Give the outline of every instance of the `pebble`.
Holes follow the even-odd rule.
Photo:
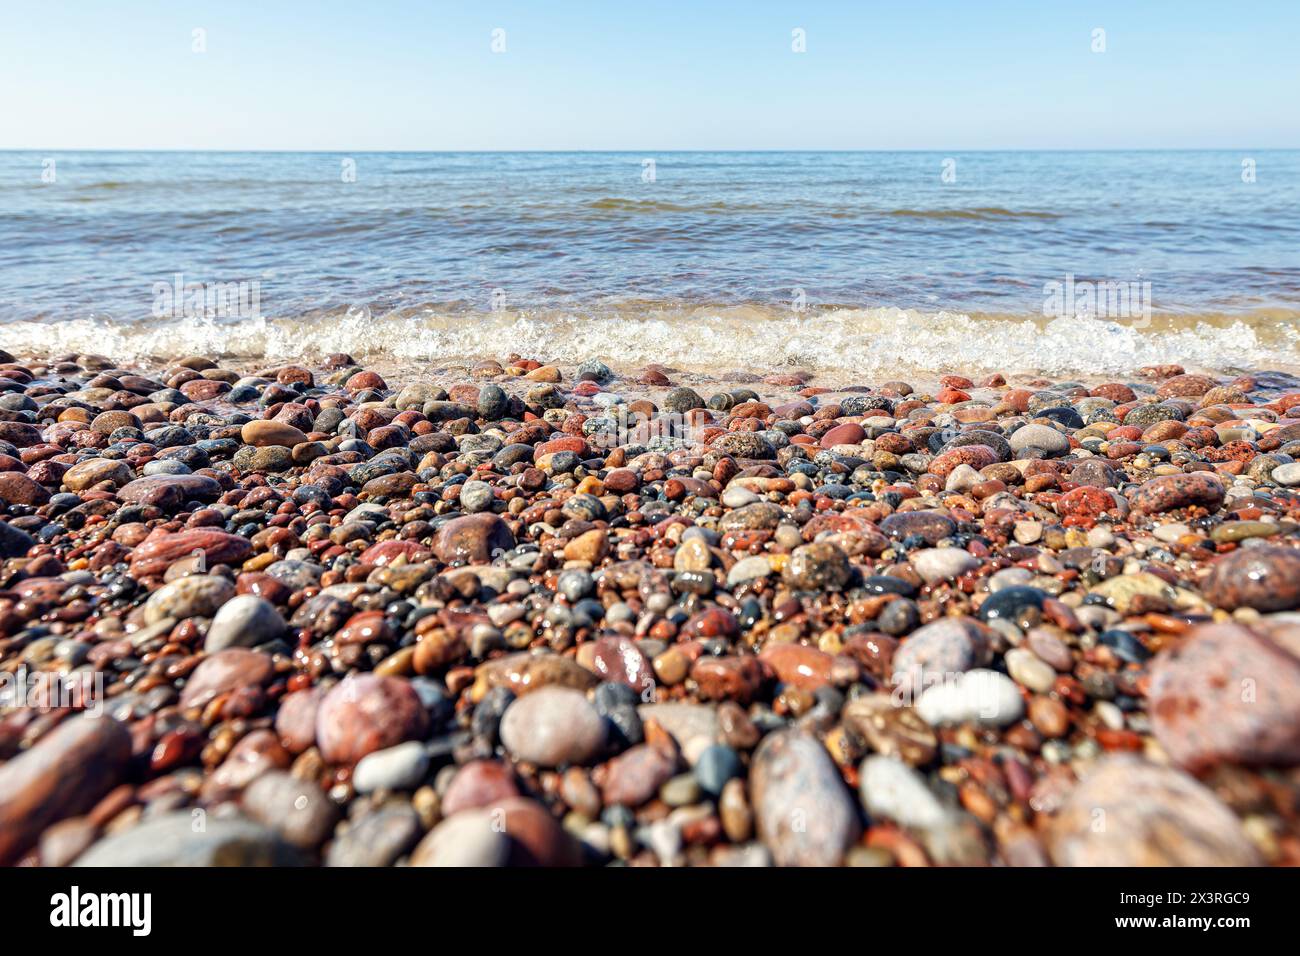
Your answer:
[[[1191,769],[1201,769],[1219,762],[1287,765],[1300,762],[1300,628],[1300,624],[1278,624],[1275,636],[1236,624],[1204,624],[1192,629],[1174,649],[1158,658],[1151,669],[1150,702],[1152,724],[1157,740],[1176,762]]]
[[[1070,449],[1070,442],[1067,436],[1051,426],[1029,423],[1015,430],[1008,439],[1013,453],[1018,457],[1024,457],[1025,453],[1032,449],[1041,450],[1046,457],[1056,457],[1066,454]]]
[[[822,744],[807,733],[785,729],[767,736],[754,756],[750,777],[757,832],[778,866],[838,866],[859,832],[858,816],[843,781]]]
[[[429,755],[424,745],[417,741],[410,741],[385,749],[371,752],[357,762],[352,779],[354,789],[359,793],[368,793],[380,790],[412,790],[422,782],[430,765]]]
[[[1240,549],[1215,561],[1201,586],[1206,599],[1216,606],[1231,609],[1247,607],[1263,612],[1285,611],[1300,607],[1300,549],[1278,546],[1255,546]]]
[[[197,616],[212,617],[218,609],[235,595],[235,586],[225,578],[214,575],[197,574],[182,578],[164,586],[152,594],[144,607],[144,621],[151,624],[167,618],[179,620]]]
[[[933,585],[943,581],[950,581],[979,567],[980,563],[978,559],[962,549],[947,547],[920,550],[911,555],[911,562],[916,571],[927,584]]]
[[[398,676],[352,675],[335,685],[322,699],[316,713],[316,741],[322,756],[328,763],[354,765],[368,754],[395,746],[406,741],[422,739],[428,728],[429,720],[424,705],[409,681]]]
[[[218,608],[208,629],[204,645],[205,650],[210,653],[229,647],[254,647],[278,637],[284,632],[286,625],[277,608],[265,599],[249,594],[233,596]]]
[[[270,681],[274,673],[274,664],[269,656],[252,650],[241,648],[226,648],[204,658],[189,676],[181,695],[180,702],[182,707],[204,707],[213,700],[224,695],[251,692],[259,695],[261,687]]]
[[[1036,693],[1046,693],[1053,687],[1057,673],[1051,665],[1034,654],[1030,649],[1012,648],[1004,655],[1008,673],[1013,680]]]
[[[874,754],[863,761],[859,770],[859,786],[863,804],[870,816],[894,821],[906,827],[922,830],[927,830],[947,823],[951,814],[933,794],[918,771],[895,757]]]
[[[1239,820],[1211,791],[1182,771],[1153,764],[1132,755],[1103,756],[1071,792],[1050,823],[1049,849],[1053,860],[1058,866],[1112,867],[1193,866],[1254,866],[1261,861]]]
[[[991,632],[974,619],[962,617],[946,617],[922,626],[905,639],[893,657],[892,685],[904,694],[911,695],[919,694],[927,687],[986,662],[990,654]]]
[[[442,811],[445,816],[450,816],[468,809],[493,806],[520,793],[512,770],[507,764],[494,760],[473,760],[461,766],[449,783],[442,800]]]
[[[111,718],[82,716],[68,719],[40,739],[32,748],[0,765],[0,865],[12,865],[23,853],[35,844],[44,828],[68,817],[83,813],[125,778],[131,754],[131,739],[126,727]]]
[[[180,810],[145,820],[135,826],[102,839],[77,859],[74,865],[78,867],[254,867],[302,865],[305,861],[301,852],[272,829],[241,816],[195,815],[188,810]]]
[[[916,704],[917,713],[931,726],[944,726],[970,722],[985,726],[1004,726],[1020,719],[1024,712],[1024,702],[1014,683],[1004,675],[993,670],[977,669],[958,675],[951,680],[933,685],[923,692]]]
[[[1206,474],[1198,473],[1171,475],[1154,478],[1142,484],[1132,496],[1131,503],[1134,510],[1148,514],[1162,513],[1191,506],[1201,507],[1211,512],[1218,510],[1226,496],[1226,490],[1222,482]]]
[[[467,810],[443,820],[422,839],[411,855],[411,865],[418,867],[501,867],[507,865],[512,851],[511,841],[500,825],[499,818],[487,810]]]
[[[495,515],[485,513],[464,516],[450,520],[442,526],[434,537],[432,548],[439,560],[451,566],[488,563],[500,554],[512,549],[516,542],[509,528],[501,518]]]
[[[304,850],[315,849],[330,836],[340,816],[339,809],[313,781],[299,779],[286,771],[272,770],[261,775],[245,789],[241,802],[243,808],[250,818],[267,826],[279,833],[287,842]]]
[[[566,687],[549,686],[543,687],[513,702],[503,716],[500,730],[502,743],[514,758],[546,767],[556,767],[570,764],[587,765],[603,750],[606,740],[606,729],[604,721],[581,692]]]
[[[1300,379],[1275,371],[1219,379],[1175,368],[1127,371],[1135,385],[943,375],[938,382],[828,382],[812,371],[772,375],[550,365],[526,354],[417,368],[400,383],[339,354],[319,364],[252,367],[192,355],[139,373],[98,355],[26,360],[0,351],[0,672],[102,674],[107,717],[65,717],[63,711],[0,714],[0,863],[53,865],[88,859],[360,865],[781,864],[1031,865],[1072,860],[1093,819],[1069,800],[1122,752],[1143,753],[1163,780],[1136,802],[1115,788],[1106,813],[1138,821],[1094,845],[1122,865],[1228,859],[1295,865],[1296,749],[1300,526],[1290,470],[1300,436]],[[81,720],[118,721],[117,744],[50,755]],[[1212,789],[1210,819],[1169,836]],[[174,813],[176,834],[152,829]]]
[[[324,864],[333,867],[390,867],[414,846],[423,833],[418,814],[409,804],[390,803],[366,814],[351,824],[331,841]]]

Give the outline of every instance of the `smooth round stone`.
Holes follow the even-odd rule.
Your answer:
[[[247,423],[242,427],[240,435],[242,442],[246,445],[260,448],[274,446],[290,448],[307,440],[307,436],[299,429],[286,423],[272,420],[255,420]]]
[[[919,550],[910,556],[910,562],[919,575],[929,584],[933,585],[945,581],[952,580],[979,567],[979,560],[968,552],[958,548],[945,547]]]
[[[575,604],[584,598],[594,593],[596,585],[593,577],[588,571],[575,569],[562,572],[557,581],[557,589],[571,604]]]
[[[475,760],[467,763],[458,770],[448,785],[442,800],[442,812],[445,817],[470,809],[493,806],[519,794],[513,771],[507,763],[495,760]]]
[[[1055,682],[1056,672],[1052,666],[1028,649],[1022,648],[1013,648],[1006,653],[1005,660],[1008,672],[1012,679],[1021,685],[1036,693],[1043,694],[1048,692]]]
[[[13,865],[49,825],[87,812],[126,777],[131,759],[132,739],[126,725],[108,717],[69,717],[27,749],[0,764],[0,865]]]
[[[763,500],[759,495],[742,486],[731,485],[722,493],[721,502],[726,508],[735,509]]]
[[[1048,595],[1040,589],[1028,586],[1011,586],[997,591],[982,603],[979,610],[980,619],[986,621],[1001,618],[1015,622],[1025,610],[1040,610]]]
[[[275,673],[271,656],[247,649],[232,647],[224,649],[206,657],[192,672],[186,682],[180,701],[182,707],[203,707],[222,694],[246,691],[261,687],[269,682]]]
[[[700,572],[708,570],[712,566],[713,556],[706,541],[696,537],[681,541],[674,555],[674,570],[681,572]]]
[[[734,588],[745,582],[765,577],[771,572],[771,564],[769,558],[765,555],[755,555],[741,559],[734,564],[727,575],[727,588]]]
[[[699,408],[704,408],[706,403],[702,397],[692,389],[685,387],[678,387],[668,391],[663,400],[662,406],[665,411],[677,413],[682,413]]]
[[[471,514],[490,510],[493,504],[494,496],[492,488],[486,481],[467,481],[461,486],[460,499],[461,509]]]
[[[1152,666],[1149,695],[1151,720],[1157,740],[1176,762],[1193,770],[1221,763],[1293,765],[1300,759],[1300,623],[1281,622],[1252,629],[1230,623],[1201,625],[1191,630],[1175,648],[1158,656]]]
[[[1153,534],[1159,540],[1165,543],[1174,543],[1184,536],[1189,533],[1190,529],[1187,524],[1180,522],[1175,522],[1161,525],[1154,529]]]
[[[1121,629],[1113,629],[1102,632],[1098,637],[1098,644],[1108,647],[1116,657],[1125,662],[1141,664],[1152,657],[1151,653],[1132,632]]]
[[[352,822],[345,832],[331,842],[325,862],[328,867],[384,867],[393,865],[401,856],[413,847],[423,833],[418,813],[408,804],[390,802]]]
[[[952,492],[965,492],[979,484],[984,480],[982,475],[968,464],[960,464],[949,473],[945,482],[945,490]]]
[[[987,579],[987,587],[991,594],[1010,588],[1023,586],[1033,579],[1033,573],[1026,568],[1012,567],[998,571]]]
[[[271,640],[283,634],[286,625],[277,608],[265,599],[249,594],[233,596],[218,609],[209,627],[204,646],[209,653],[233,646],[253,647]]]
[[[833,427],[823,434],[820,440],[820,447],[827,449],[832,448],[838,445],[856,445],[862,442],[866,437],[864,429],[856,423],[844,423]]]
[[[214,615],[220,607],[235,596],[235,586],[226,578],[214,575],[190,575],[163,586],[150,596],[144,607],[144,619],[148,625],[166,618],[181,620],[195,616],[210,617]]]
[[[646,745],[639,745],[631,748],[609,762],[606,766],[606,774],[601,786],[602,795],[606,805],[637,807],[653,797],[660,787],[672,778],[676,767],[674,755],[666,748],[662,749]]]
[[[871,816],[892,820],[908,827],[925,830],[945,824],[951,815],[932,792],[919,772],[897,758],[877,754],[866,758],[860,767],[859,787],[863,805]]]
[[[857,838],[859,831],[858,812],[838,770],[823,746],[814,736],[800,730],[781,730],[766,736],[755,753],[751,767],[750,786],[758,833],[778,866],[835,866],[841,863],[848,848]]]
[[[184,463],[173,459],[159,459],[147,463],[142,470],[143,476],[170,475],[186,475],[191,473],[191,469]]]
[[[697,803],[701,799],[702,789],[696,777],[690,773],[685,773],[672,778],[663,783],[659,790],[659,798],[670,807],[681,807]]]
[[[496,421],[505,416],[509,409],[509,396],[500,386],[493,384],[487,384],[482,387],[479,393],[477,401],[477,409],[480,417],[488,421]]]
[[[880,523],[880,529],[893,539],[900,540],[914,536],[919,536],[929,544],[934,545],[943,539],[952,535],[956,530],[956,523],[946,516],[933,511],[913,511],[891,514]]]
[[[1027,450],[1033,448],[1040,449],[1050,457],[1054,457],[1066,454],[1070,451],[1070,440],[1065,434],[1050,426],[1031,423],[1019,428],[1009,436],[1009,443],[1014,454],[1018,457]]]
[[[1069,672],[1073,667],[1073,658],[1070,648],[1061,638],[1038,627],[1030,630],[1026,636],[1026,647],[1059,672]]]
[[[494,514],[483,513],[462,516],[451,520],[440,527],[433,540],[433,552],[445,564],[452,565],[489,563],[500,554],[515,547],[515,538],[504,521]]]
[[[976,669],[956,676],[951,680],[931,686],[922,693],[916,705],[917,712],[932,727],[972,722],[984,726],[1004,726],[1022,718],[1024,711],[1023,699],[1014,682],[1003,674],[992,670]]]
[[[1274,468],[1271,473],[1271,478],[1276,484],[1287,487],[1300,486],[1300,462],[1284,463]]]
[[[352,777],[354,789],[360,793],[368,793],[378,790],[412,790],[424,780],[430,764],[430,757],[424,745],[416,740],[405,743],[368,754],[357,763]]]
[[[1219,607],[1230,609],[1249,607],[1262,612],[1286,611],[1300,606],[1300,549],[1276,545],[1255,545],[1241,548],[1215,561],[1202,584],[1202,592],[1206,600]]]
[[[635,690],[638,694],[655,685],[651,663],[634,641],[625,637],[605,637],[593,642],[591,669],[604,680],[624,685]],[[632,704],[640,701],[634,694]]]
[[[606,723],[582,692],[565,687],[545,686],[522,697],[510,704],[502,718],[500,732],[502,743],[510,754],[517,759],[545,767],[589,764],[602,752],[606,741]]]
[[[869,594],[877,595],[894,594],[910,598],[915,596],[918,590],[917,586],[907,580],[891,575],[872,575],[862,579],[862,588]]]
[[[192,867],[296,866],[304,863],[302,854],[272,829],[241,816],[220,816],[208,813],[201,828],[195,826],[195,819],[190,810],[180,810],[145,819],[134,827],[111,835],[94,844],[74,862],[75,867]]]
[[[120,487],[130,482],[134,476],[129,466],[124,461],[97,458],[75,464],[63,474],[63,484],[72,491],[82,491],[106,481],[110,482],[116,487]]]
[[[272,770],[261,775],[245,789],[241,802],[250,817],[271,827],[279,833],[290,843],[304,849],[312,849],[324,842],[332,832],[341,815],[339,808],[316,783],[296,777],[286,771]]]
[[[1217,511],[1226,496],[1226,490],[1222,482],[1203,471],[1184,474],[1174,474],[1153,478],[1141,485],[1132,495],[1131,506],[1137,512],[1148,514],[1161,513],[1195,505],[1202,507],[1211,512]]]
[[[465,810],[443,820],[424,837],[411,855],[411,865],[419,867],[502,867],[507,864],[511,851],[510,839],[496,823],[492,810]]]
[[[784,516],[781,507],[769,501],[758,501],[728,512],[719,522],[720,531],[775,530]]]
[[[287,769],[292,759],[288,751],[280,744],[274,732],[268,729],[252,730],[237,742],[209,780],[217,790],[241,790],[264,772],[274,769]]]
[[[0,522],[0,557],[22,557],[36,542],[30,535],[6,522]]]
[[[1210,790],[1185,773],[1173,768],[1156,765],[1131,755],[1110,755],[1099,760],[1067,797],[1063,806],[1051,821],[1047,839],[1053,861],[1060,866],[1143,868],[1157,866],[1255,866],[1262,861],[1237,817]]]
[[[893,671],[891,684],[908,697],[921,693],[928,686],[942,681],[986,662],[989,656],[992,636],[988,629],[972,618],[962,617],[943,617],[919,628],[904,640],[892,658]]]
[[[741,777],[743,773],[743,767],[739,757],[734,749],[724,744],[716,744],[703,749],[696,760],[694,768],[695,777],[703,791],[713,797],[717,798],[729,780]]]
[[[816,542],[796,548],[792,554],[785,570],[785,580],[794,588],[804,590],[839,590],[846,584],[853,572],[847,555],[837,546],[828,542]]]
[[[326,692],[316,711],[316,741],[323,758],[330,764],[355,764],[368,754],[411,740],[422,739],[429,726],[428,714],[415,689],[403,678],[370,674],[352,674]]]
[[[265,569],[267,574],[296,591],[301,590],[318,585],[325,570],[318,564],[308,561],[284,559],[271,564]]]
[[[1237,542],[1253,538],[1266,538],[1278,535],[1284,530],[1279,524],[1259,521],[1235,521],[1225,523],[1215,527],[1211,533],[1211,538],[1216,542]]]

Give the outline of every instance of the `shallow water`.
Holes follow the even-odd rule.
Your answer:
[[[200,352],[273,361],[337,352],[412,364],[521,352],[564,362],[598,355],[618,364],[661,362],[701,370],[799,365],[845,377],[912,368],[1107,374],[1165,362],[1223,371],[1300,367],[1300,151],[1174,152],[497,154],[0,153],[0,346],[19,352],[96,351],[126,360]],[[1048,296],[1050,282],[1066,287],[1072,276],[1077,295]],[[1243,182],[1243,160],[1253,160],[1254,182]]]

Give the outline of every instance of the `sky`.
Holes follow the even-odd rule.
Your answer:
[[[50,0],[22,5],[10,0],[0,11],[0,149],[443,150],[948,149],[1300,148],[1300,1],[1282,0],[1230,4],[1185,0],[1022,0],[858,0],[778,3],[761,0],[555,0],[507,3],[484,0],[276,0],[201,2],[182,0]]]

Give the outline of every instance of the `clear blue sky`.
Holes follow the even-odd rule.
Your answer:
[[[0,31],[0,148],[64,149],[99,148],[366,150],[447,149],[900,149],[1300,147],[1300,2],[1289,0],[1238,3],[1161,0],[1113,2],[930,0],[777,3],[758,0],[532,0],[528,2],[376,0],[224,0],[220,2],[45,0],[5,6]],[[807,53],[791,52],[794,28],[806,30]],[[1092,30],[1105,29],[1106,53],[1092,53]],[[192,53],[194,29],[206,30],[206,53]],[[505,53],[491,52],[492,30],[505,30]]]

